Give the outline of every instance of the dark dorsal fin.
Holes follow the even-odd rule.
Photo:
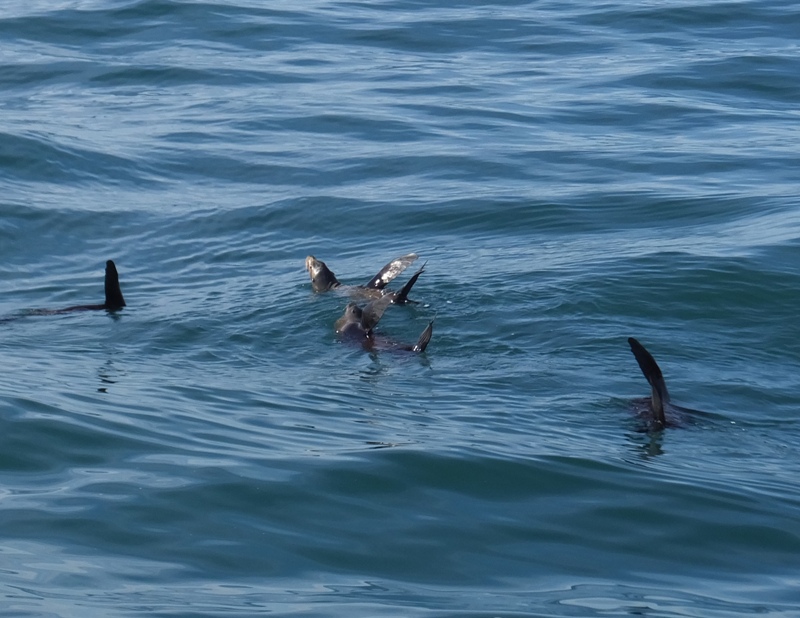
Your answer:
[[[126,304],[120,288],[118,273],[115,264],[111,259],[106,262],[105,277],[105,308],[108,310],[117,310],[126,306]]]
[[[664,404],[668,403],[670,399],[668,391],[660,368],[651,354],[634,337],[629,337],[628,342],[643,374],[651,386],[652,396],[652,408],[655,416],[655,420],[664,425],[666,422],[664,411]]]
[[[413,286],[424,271],[427,261],[422,266],[399,291],[394,294],[392,302],[396,304],[403,304],[411,302],[417,302],[408,299],[408,294]]]
[[[393,260],[384,266],[364,287],[378,289],[383,289],[390,282],[406,269],[412,263],[418,258],[418,254],[411,253],[404,256],[399,257]]]
[[[416,344],[413,346],[412,351],[417,352],[424,352],[431,339],[432,335],[433,325],[434,321],[432,319],[420,336]]]
[[[380,320],[386,309],[392,301],[392,295],[386,295],[369,303],[363,308],[361,318],[361,327],[368,333],[375,327]]]

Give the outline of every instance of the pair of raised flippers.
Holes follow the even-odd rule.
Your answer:
[[[399,291],[390,291],[385,287],[419,257],[412,253],[393,260],[387,264],[364,286],[343,286],[325,263],[312,256],[307,256],[305,264],[311,278],[313,291],[324,292],[335,289],[345,291],[352,297],[369,300],[363,307],[354,302],[348,303],[343,314],[335,323],[335,329],[342,339],[358,343],[367,349],[384,348],[391,348],[423,353],[432,337],[433,319],[426,327],[414,345],[397,344],[376,334],[375,328],[390,304],[404,304],[412,302],[408,297],[409,292],[419,277],[424,271],[424,264]]]

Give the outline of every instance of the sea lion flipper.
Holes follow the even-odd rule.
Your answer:
[[[392,295],[386,295],[369,303],[363,308],[361,316],[361,325],[366,332],[370,332],[377,324],[380,320],[386,309],[392,301]]]
[[[116,310],[126,306],[126,304],[120,288],[118,273],[115,264],[111,259],[106,262],[105,277],[105,308],[109,310]]]
[[[408,294],[419,277],[424,271],[427,261],[422,266],[399,291],[394,294],[392,302],[396,304],[414,303],[417,301],[413,301],[408,298]]]
[[[364,287],[378,289],[382,289],[390,282],[406,269],[412,263],[418,258],[418,254],[411,253],[404,256],[399,257],[393,260],[384,266]]]
[[[434,321],[432,319],[420,336],[417,342],[412,349],[413,352],[424,352],[431,339],[433,326]]]
[[[23,315],[30,316],[35,316],[58,315],[76,312],[95,310],[102,310],[115,311],[122,308],[126,305],[120,287],[118,273],[115,265],[112,260],[107,260],[106,264],[104,285],[105,291],[105,302],[102,304],[93,304],[72,306],[60,309],[35,309],[27,310]],[[10,321],[23,316],[12,316],[12,317],[0,319],[0,322]]]
[[[668,391],[660,368],[651,354],[634,337],[629,337],[628,342],[643,374],[651,386],[652,394],[652,406],[656,420],[663,425],[666,421],[664,411],[664,406],[670,399]]]

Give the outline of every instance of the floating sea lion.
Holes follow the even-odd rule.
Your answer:
[[[120,288],[118,273],[115,264],[111,259],[106,262],[104,287],[105,289],[105,302],[101,304],[79,305],[69,307],[61,309],[36,309],[27,311],[21,316],[14,316],[3,320],[8,321],[26,316],[55,315],[81,311],[98,310],[116,311],[122,309],[126,304]]]
[[[661,370],[653,357],[637,339],[629,337],[628,342],[643,374],[651,386],[651,397],[634,401],[634,404],[639,412],[650,417],[654,428],[661,429],[667,426],[680,424],[681,418],[686,418],[686,415],[680,413],[703,414],[704,413],[679,406],[671,403],[669,393]]]
[[[116,311],[122,309],[126,304],[120,288],[118,273],[115,264],[111,259],[106,262],[104,285],[105,301],[103,304],[81,305],[65,308],[57,311],[57,313],[64,313],[76,311],[93,310],[99,310]]]
[[[342,339],[359,344],[366,349],[371,350],[376,348],[383,349],[396,349],[415,352],[424,352],[432,336],[433,320],[428,324],[415,345],[398,344],[375,334],[374,329],[389,305],[393,302],[391,297],[387,295],[369,303],[362,308],[352,301],[346,307],[344,313],[335,324],[336,333],[340,335]]]
[[[366,284],[362,286],[348,286],[341,284],[334,274],[325,263],[310,255],[306,258],[305,265],[311,278],[313,291],[320,293],[336,289],[345,290],[352,296],[363,298],[377,298],[387,295],[391,295],[393,304],[402,304],[415,301],[408,300],[408,293],[424,270],[425,263],[398,292],[386,291],[385,287],[419,257],[415,254],[411,253],[395,259],[387,264]]]

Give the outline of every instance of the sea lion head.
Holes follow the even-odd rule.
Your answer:
[[[362,331],[364,330],[361,326],[363,311],[356,303],[352,302],[348,303],[342,316],[335,322],[335,329],[337,333],[344,333],[350,327],[355,326]]]
[[[309,255],[306,259],[305,266],[311,278],[312,284],[312,289],[316,292],[323,292],[333,288],[338,287],[340,283],[333,272],[321,260],[317,260],[314,256]]]

